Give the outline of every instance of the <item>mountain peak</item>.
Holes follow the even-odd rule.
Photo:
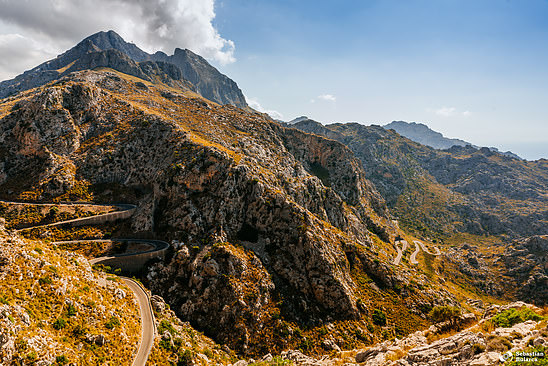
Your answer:
[[[161,51],[151,54],[142,50],[134,44],[126,42],[122,37],[112,30],[95,33],[86,38],[73,47],[57,57],[38,66],[11,80],[0,82],[0,99],[47,83],[60,78],[70,72],[99,67],[107,67],[142,78],[146,73],[138,64],[144,62],[170,64],[174,67],[167,67],[160,65],[152,66],[153,70],[169,71],[168,77],[177,76],[176,80],[184,79],[194,86],[193,90],[207,99],[220,104],[230,104],[243,108],[248,107],[245,98],[235,82],[212,66],[203,58],[186,49],[176,48],[172,57]],[[107,52],[115,50],[121,53],[130,60],[126,60],[115,52]]]
[[[300,116],[288,122],[288,124],[289,124],[293,125],[303,121],[309,120],[310,119],[306,116]]]
[[[437,149],[447,149],[453,146],[461,146],[472,145],[464,140],[448,138],[444,136],[440,133],[429,128],[426,124],[414,122],[398,121],[394,121],[382,127],[386,129],[393,129],[399,134],[421,144]]]

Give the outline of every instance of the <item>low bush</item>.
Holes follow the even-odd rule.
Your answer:
[[[525,307],[518,310],[516,309],[508,309],[498,314],[491,319],[492,324],[496,327],[502,327],[506,328],[511,327],[516,324],[529,320],[539,321],[544,319],[543,317],[537,314],[528,308]]]
[[[382,310],[376,309],[373,312],[372,319],[373,323],[380,326],[385,326],[387,323],[386,317],[385,313]]]

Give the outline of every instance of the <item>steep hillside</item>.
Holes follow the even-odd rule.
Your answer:
[[[43,201],[88,200],[107,203],[128,202],[139,206],[126,230],[132,234],[174,241],[174,249],[167,261],[155,264],[146,274],[146,282],[153,292],[162,295],[178,315],[218,341],[240,352],[259,354],[296,347],[312,352],[321,352],[323,342],[333,338],[346,349],[386,337],[405,334],[427,325],[425,315],[433,305],[456,302],[450,294],[424,274],[403,266],[397,270],[390,264],[397,252],[391,243],[397,233],[383,199],[368,180],[361,164],[347,147],[335,141],[280,126],[266,116],[227,105],[220,106],[172,86],[154,83],[109,69],[73,73],[55,82],[3,100],[0,106],[0,194],[6,199]],[[383,313],[385,322],[375,321],[373,315]],[[332,330],[325,332],[326,321]]]
[[[102,67],[112,68],[121,72],[154,82],[161,82],[170,85],[175,84],[179,87],[184,86],[210,100],[222,104],[230,104],[240,107],[247,107],[245,98],[235,82],[219,72],[204,59],[188,50],[175,49],[175,55],[169,56],[162,52],[151,54],[146,53],[133,44],[125,42],[120,36],[113,31],[97,33],[88,37],[71,49],[52,60],[46,62],[10,80],[0,82],[0,98],[4,98],[60,78],[72,72]]]
[[[94,271],[86,259],[80,255],[62,251],[40,241],[27,241],[12,232],[6,232],[0,221],[0,365],[38,364],[103,364],[130,365],[136,351],[140,336],[139,312],[138,306],[131,290],[124,285],[117,276],[108,276],[103,273]]]
[[[366,126],[355,123],[323,125],[310,120],[296,123],[294,127],[304,131],[326,136],[346,144],[362,162],[366,174],[385,199],[392,212],[397,216],[402,226],[417,234],[438,239],[446,239],[457,233],[469,233],[477,235],[495,235],[511,238],[548,233],[548,160],[528,162],[506,156],[486,148],[460,147],[456,146],[444,151],[436,150],[411,141],[393,132],[377,126]]]

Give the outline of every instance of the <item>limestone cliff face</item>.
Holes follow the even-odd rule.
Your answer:
[[[149,286],[156,292],[162,294],[178,313],[193,324],[240,350],[258,349],[265,334],[284,325],[275,319],[281,315],[300,324],[317,324],[327,316],[344,320],[362,318],[356,299],[387,289],[409,286],[409,279],[395,274],[386,262],[392,247],[378,239],[389,240],[394,237],[394,230],[384,201],[365,178],[364,170],[348,149],[339,143],[279,126],[264,115],[249,112],[230,106],[220,106],[153,84],[146,85],[126,75],[107,71],[77,72],[53,84],[4,100],[1,105],[0,138],[2,148],[0,156],[0,191],[7,198],[23,198],[48,201],[60,197],[93,197],[97,201],[131,202],[140,205],[131,226],[137,232],[183,243],[168,262],[156,264],[148,276]],[[425,291],[405,300],[410,304],[436,299],[434,292]],[[366,293],[358,291],[363,282],[356,282],[356,276],[369,279],[373,284]]]

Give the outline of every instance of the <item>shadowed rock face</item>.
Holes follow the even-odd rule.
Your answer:
[[[151,55],[143,51],[133,44],[125,42],[119,35],[112,31],[97,33],[85,39],[73,48],[55,58],[36,67],[11,80],[0,82],[0,98],[4,98],[10,95],[42,85],[66,75],[71,72],[100,67],[111,68],[147,80],[156,80],[154,76],[160,76],[161,81],[170,84],[170,80],[186,80],[195,86],[187,85],[189,89],[195,91],[207,99],[222,104],[231,104],[242,108],[247,107],[245,98],[236,83],[213,67],[204,59],[188,50],[175,49],[175,55],[169,56],[161,51]]]

